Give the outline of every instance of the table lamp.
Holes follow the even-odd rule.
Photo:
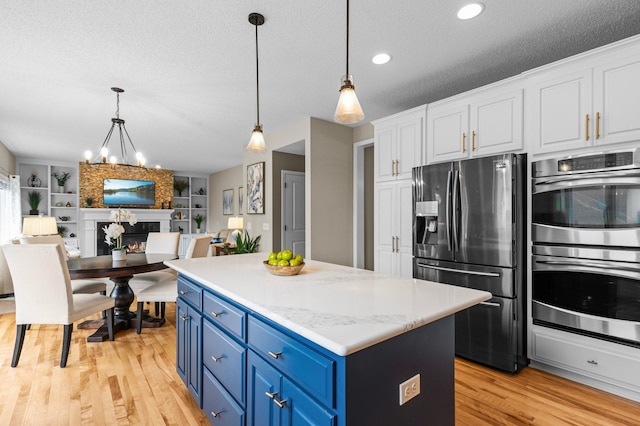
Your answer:
[[[23,226],[22,233],[25,235],[37,236],[48,235],[53,235],[58,234],[58,230],[56,221],[55,217],[52,217],[40,215],[36,216],[25,217],[23,221]]]
[[[228,229],[233,229],[233,231],[231,237],[231,242],[235,247],[236,243],[237,238],[241,231],[239,230],[243,228],[243,218],[241,217],[232,217],[228,219]]]

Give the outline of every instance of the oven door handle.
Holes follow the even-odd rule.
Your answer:
[[[640,268],[633,266],[633,264],[621,264],[618,262],[601,262],[593,260],[575,259],[570,261],[564,260],[551,260],[537,259],[534,255],[534,260],[533,271],[546,271],[559,269],[571,272],[584,272],[605,274],[633,279],[640,279]],[[540,269],[535,267],[536,264],[547,265],[547,267]],[[556,266],[561,266],[567,268],[553,268]]]
[[[544,178],[534,178],[534,185],[541,185],[554,184],[566,182],[573,182],[577,180],[584,181],[595,181],[612,178],[635,177],[640,177],[640,171],[637,169],[631,169],[627,170],[622,170],[607,172],[583,173],[552,178],[541,180]]]
[[[500,277],[500,273],[487,272],[483,272],[463,270],[443,267],[424,264],[418,261],[416,266],[430,269],[447,272],[451,272],[469,275],[485,276],[490,277]]]

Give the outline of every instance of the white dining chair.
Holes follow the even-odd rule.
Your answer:
[[[165,318],[165,302],[175,302],[177,297],[177,275],[173,280],[165,281],[154,284],[142,290],[136,295],[137,299],[137,333],[141,334],[143,310],[144,303],[156,302],[156,317]],[[190,243],[185,256],[186,259],[192,258],[207,257],[210,249],[211,239],[211,235],[206,235],[193,238]]]
[[[178,257],[180,232],[149,232],[147,238],[145,254],[173,254]],[[130,286],[136,294],[140,291],[152,285],[160,283],[168,280],[170,281],[176,278],[175,270],[167,269],[168,270],[153,271],[134,275],[129,282]]]
[[[66,367],[69,352],[74,322],[101,311],[106,311],[109,340],[114,340],[114,309],[115,301],[110,297],[98,294],[73,294],[71,286],[71,282],[64,252],[58,244],[41,244],[33,245],[22,244],[1,246],[3,251],[13,280],[16,312],[15,317],[17,330],[11,367],[17,367],[22,350],[27,328],[32,324],[64,324],[63,342],[60,368]]]

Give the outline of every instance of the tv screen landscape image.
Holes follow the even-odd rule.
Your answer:
[[[103,196],[104,204],[110,206],[147,207],[155,205],[155,182],[151,181],[139,180],[115,179],[103,179]]]

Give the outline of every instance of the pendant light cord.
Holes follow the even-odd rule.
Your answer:
[[[259,113],[259,68],[258,45],[258,25],[256,22],[255,27],[256,49],[256,84],[257,90],[256,103],[256,107],[257,123],[255,124],[260,124]]]
[[[346,0],[347,7],[346,16],[346,74],[348,77],[349,73],[349,0]]]

